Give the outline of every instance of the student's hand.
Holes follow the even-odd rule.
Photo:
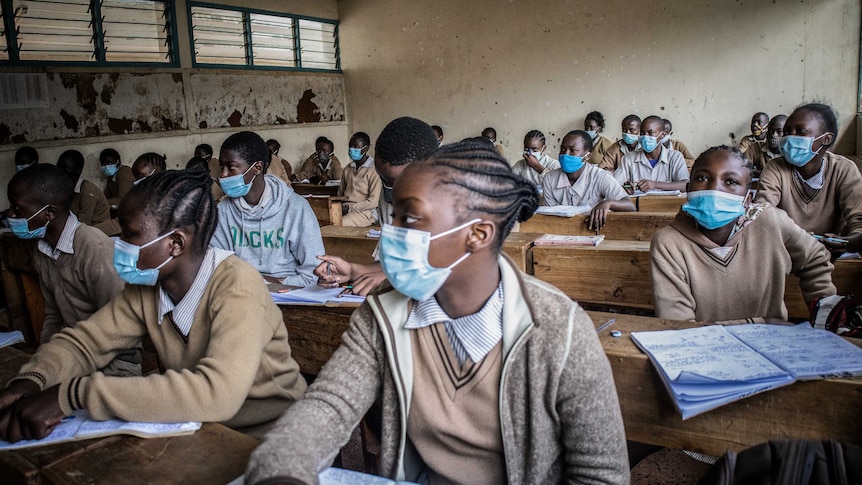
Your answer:
[[[0,439],[12,443],[22,440],[40,439],[50,434],[61,421],[64,415],[60,408],[58,399],[59,385],[56,385],[23,399],[19,399],[14,405],[4,410],[0,415]]]
[[[594,207],[589,218],[589,229],[594,230],[598,233],[606,223],[607,214],[611,211],[610,207],[613,201],[603,201]]]
[[[329,288],[337,287],[341,284],[351,280],[352,274],[351,264],[338,256],[323,255],[316,258],[324,261],[316,267],[312,273],[318,277],[318,286]]]
[[[849,251],[853,252],[850,248],[858,246],[855,244],[857,237],[856,235],[848,237],[849,236],[842,236],[831,233],[826,233],[824,238],[818,240],[831,252],[831,258],[833,261],[844,253]],[[846,242],[838,242],[834,240],[828,240],[827,238],[840,239],[848,241]]]
[[[23,396],[37,394],[40,390],[38,384],[28,379],[21,379],[13,382],[7,387],[0,391],[0,410],[7,408]]]
[[[282,280],[278,278],[270,276],[263,275],[264,280],[269,281],[267,282],[278,284],[282,284]]]
[[[637,188],[643,192],[646,192],[650,190],[654,190],[656,187],[656,182],[652,180],[642,179],[637,182]]]
[[[635,189],[632,183],[631,182],[627,182],[622,185],[622,186],[628,195],[632,195],[635,191]]]
[[[538,158],[528,151],[524,151],[524,158],[527,164],[533,169],[541,173],[544,171],[545,167],[541,165]]]
[[[386,279],[385,273],[380,271],[376,272],[366,273],[358,277],[353,283],[352,294],[360,296],[366,296]]]

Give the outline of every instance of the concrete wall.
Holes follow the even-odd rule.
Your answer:
[[[856,143],[857,84],[859,80],[860,4],[857,0],[738,0],[633,2],[626,0],[472,1],[342,0],[338,2],[343,66],[351,131],[364,130],[375,136],[390,119],[407,114],[444,127],[446,142],[479,135],[484,126],[494,126],[511,162],[518,160],[524,134],[533,127],[546,133],[550,150],[556,154],[560,138],[570,129],[582,129],[584,116],[593,109],[605,114],[607,137],[619,137],[619,121],[627,114],[658,115],[673,120],[676,135],[696,153],[712,145],[730,142],[748,133],[751,114],[763,110],[770,114],[787,113],[804,101],[820,100],[831,104],[839,114],[841,129],[836,152],[853,153]]]

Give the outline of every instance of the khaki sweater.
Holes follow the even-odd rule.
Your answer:
[[[806,302],[837,293],[831,279],[832,266],[829,254],[825,247],[792,222],[783,211],[767,206],[760,215],[736,233],[726,245],[732,248],[725,259],[708,250],[720,247],[701,233],[693,218],[681,210],[672,224],[656,233],[651,242],[652,277],[657,317],[661,318],[709,322],[732,321],[762,317],[787,318],[784,296],[786,275],[792,273],[800,277],[800,286]]]
[[[329,180],[341,180],[343,171],[341,163],[335,155],[330,155],[330,161],[325,166],[325,170],[320,167],[319,160],[317,154],[312,154],[307,159],[295,173],[295,180],[301,181],[306,179],[319,178],[318,183],[322,184]]]
[[[63,328],[74,327],[77,322],[85,320],[102,307],[109,303],[125,286],[113,266],[114,242],[101,231],[93,227],[82,224],[75,230],[73,244],[74,253],[70,254],[60,251],[57,261],[38,250],[34,250],[33,263],[39,277],[40,286],[45,299],[45,317],[41,337],[42,344]]]
[[[593,141],[594,143],[589,161],[589,162],[597,166],[603,159],[606,153],[615,143],[609,139],[600,134]]]
[[[621,139],[610,146],[605,153],[603,158],[598,164],[599,168],[601,168],[613,172],[619,167],[623,157],[631,151],[628,147]],[[640,151],[640,147],[636,145],[635,151]]]
[[[125,165],[121,165],[114,177],[109,177],[106,182],[106,186],[103,192],[109,206],[117,206],[125,195],[131,190],[134,185],[134,176],[130,167]]]
[[[822,235],[828,232],[844,235],[862,232],[862,179],[858,169],[853,162],[842,156],[827,152],[823,159],[825,167],[823,188],[806,197],[801,181],[795,174],[795,168],[782,158],[777,158],[768,163],[761,174],[756,201],[768,203],[782,209],[800,226],[807,231]]]
[[[215,269],[198,307],[186,342],[167,316],[158,322],[159,288],[128,285],[115,299],[88,319],[62,331],[40,349],[20,371],[18,377],[33,380],[43,389],[59,384],[59,405],[66,415],[77,409],[85,409],[96,420],[116,418],[133,421],[162,422],[198,421],[223,423],[236,429],[259,425],[275,419],[304,392],[306,385],[293,358],[281,313],[272,300],[261,277],[252,267],[235,256],[230,256]],[[107,377],[96,370],[106,365],[119,350],[135,347],[146,334],[150,336],[161,361],[167,369],[164,374],[141,377]]]
[[[110,212],[107,200],[102,190],[95,184],[86,179],[82,181],[79,192],[74,194],[74,197],[70,206],[70,211],[75,214],[81,223],[94,226],[107,221],[110,219]]]

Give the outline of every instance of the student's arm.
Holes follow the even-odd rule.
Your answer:
[[[619,158],[621,155],[621,151],[618,144],[614,142],[607,150],[598,164],[598,167],[613,173],[618,168],[619,162]]]
[[[591,212],[591,216],[589,222],[589,229],[598,231],[605,225],[607,215],[610,211],[629,212],[636,211],[636,206],[616,180],[609,174],[603,173],[604,176],[597,179],[596,182],[599,186],[599,190],[605,200],[596,205]]]
[[[296,266],[296,274],[287,276],[281,282],[286,285],[303,287],[314,284],[317,279],[313,273],[318,264],[318,256],[325,253],[319,226],[313,211],[307,202],[299,196],[294,194],[296,198],[291,197],[289,204],[302,208],[290,220],[290,225],[285,227],[286,232],[285,236],[284,257],[294,259]]]
[[[560,375],[556,404],[554,408],[561,421],[561,436],[564,447],[565,473],[568,483],[605,483],[610,484],[629,483],[630,475],[624,428],[617,393],[608,359],[597,337],[593,323],[583,310],[575,305],[569,324],[571,330],[571,345]]]
[[[357,263],[351,263],[337,256],[323,255],[317,258],[322,261],[314,270],[314,275],[318,277],[318,286],[332,288],[346,283],[350,281],[354,282],[352,294],[364,296],[376,287],[386,276],[378,277],[383,274],[380,263],[365,265]]]
[[[782,158],[781,161],[777,160],[773,160],[765,166],[761,173],[758,187],[755,202],[760,203],[767,203],[774,207],[777,207],[781,199],[782,188],[781,183],[781,175],[777,165],[785,163]]]
[[[689,285],[687,271],[680,255],[674,250],[672,238],[666,237],[667,232],[661,230],[653,237],[650,247],[651,269],[655,302],[656,317],[677,320],[695,320],[695,314],[696,304]]]
[[[43,325],[40,337],[40,344],[44,344],[49,341],[52,336],[60,331],[62,327],[63,320],[52,291],[46,286],[46,282],[42,275],[42,271],[38,268],[42,266],[34,261],[39,277],[39,282],[44,300],[44,316]],[[34,259],[40,256],[35,254]]]
[[[791,273],[799,277],[801,290],[806,304],[821,297],[834,295],[837,291],[832,281],[833,266],[830,260],[830,253],[824,246],[792,221],[783,210],[771,209],[772,215],[780,220],[782,242],[790,255],[792,264]]]
[[[230,208],[226,205],[223,208],[222,204],[230,204],[232,203],[229,199],[225,199],[217,204],[218,219],[218,223],[215,229],[209,244],[213,247],[227,250],[234,251],[234,243],[230,228],[230,221],[227,216]],[[243,237],[240,233],[238,237]]]
[[[645,179],[637,181],[637,188],[644,192],[651,190],[680,190],[681,192],[685,191],[688,180],[675,182],[661,182]]]
[[[380,178],[374,169],[370,169],[362,176],[365,178],[367,191],[363,194],[356,194],[363,199],[356,202],[352,202],[348,203],[351,211],[360,211],[374,209],[378,207],[379,198],[382,186]]]
[[[820,240],[829,248],[837,252],[859,252],[862,247],[862,175],[851,166],[839,180],[838,205],[841,209],[841,215],[842,235],[837,235],[838,238],[847,239],[849,243],[832,243],[828,241]]]
[[[330,173],[326,180],[342,180],[343,168],[339,160],[332,154],[331,159]]]
[[[253,453],[246,471],[245,480],[248,485],[263,483],[316,483],[318,471],[329,466],[360,420],[380,393],[387,363],[381,333],[374,322],[374,317],[368,305],[364,303],[351,317],[350,326],[342,337],[343,343],[335,352],[302,398],[291,406],[266,435],[260,445]]]
[[[87,239],[88,244],[82,248],[81,254],[76,254],[76,264],[90,302],[97,308],[102,308],[117,296],[123,289],[125,284],[118,274],[113,264],[113,254],[114,248],[111,240],[107,238],[100,238],[96,240]]]
[[[316,158],[313,156],[309,156],[301,165],[299,168],[291,177],[294,180],[301,183],[304,180],[310,179],[313,174],[313,168],[316,163]]]
[[[134,176],[130,167],[121,164],[116,176],[117,192],[113,197],[107,199],[108,206],[118,205],[126,194],[131,190],[134,185]]]

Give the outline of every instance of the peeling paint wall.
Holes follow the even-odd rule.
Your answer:
[[[479,135],[484,126],[494,126],[513,164],[522,150],[523,135],[532,128],[546,133],[550,151],[557,152],[559,140],[570,129],[582,129],[585,114],[597,109],[605,115],[607,137],[619,137],[621,119],[628,113],[661,115],[674,121],[675,134],[696,153],[712,145],[729,142],[747,134],[753,112],[787,113],[804,101],[821,100],[829,103],[838,111],[841,130],[836,152],[853,153],[855,146],[855,118],[859,77],[860,1],[854,0],[740,0],[635,2],[627,0],[472,1],[450,0],[341,0],[339,4],[341,49],[351,129],[377,133],[396,116],[413,115],[444,128],[446,142]]]

